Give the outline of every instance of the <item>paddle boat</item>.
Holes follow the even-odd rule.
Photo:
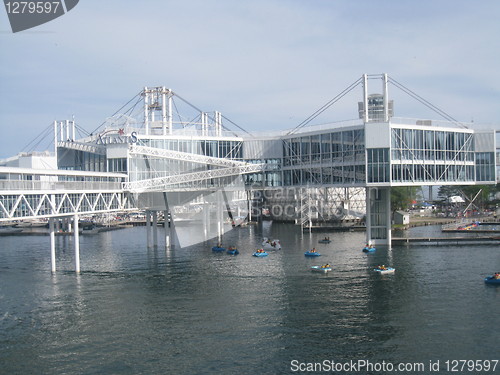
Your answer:
[[[212,249],[213,252],[225,252],[226,250],[227,249],[219,245],[215,245],[217,246],[213,246]]]
[[[306,252],[303,254],[307,257],[316,257],[322,255],[316,251],[317,250],[313,248],[313,249]]]
[[[253,253],[253,256],[258,257],[264,257],[268,256],[268,253],[266,252],[262,249],[258,249],[257,251]]]
[[[325,238],[318,241],[318,243],[324,244],[328,244],[331,243],[331,239],[330,241],[329,237],[325,237]]]
[[[239,253],[238,249],[234,247],[229,247],[229,248],[226,252],[227,254],[234,255],[238,255]]]
[[[316,272],[326,273],[332,271],[332,269],[330,265],[328,264],[326,264],[322,266],[313,266],[311,267],[311,271]]]
[[[486,277],[484,280],[485,283],[491,285],[500,285],[500,279],[500,275],[497,272],[497,274],[490,276]],[[495,276],[498,275],[499,275],[499,276]]]
[[[378,266],[378,267],[373,270],[381,274],[393,274],[395,272],[395,268],[383,266]]]
[[[362,250],[364,252],[372,252],[376,251],[376,248],[374,246],[370,245],[369,246],[365,246]]]
[[[278,239],[270,240],[268,238],[264,238],[262,242],[262,248],[266,250],[279,250],[282,248],[279,240]]]

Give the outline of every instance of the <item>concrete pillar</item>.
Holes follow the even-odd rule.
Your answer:
[[[153,246],[156,247],[158,246],[158,217],[157,212],[155,209],[152,213],[153,217]]]
[[[165,232],[164,230],[165,236],[165,246],[167,249],[170,248],[170,228],[168,215],[168,211],[166,209],[164,212],[164,226]]]
[[[218,242],[222,242],[223,229],[222,220],[222,209],[221,205],[220,192],[216,192],[216,208],[217,220],[217,224]]]
[[[78,215],[74,215],[74,238],[75,258],[75,271],[76,273],[80,273],[80,263],[79,244],[79,228],[78,219],[79,221]]]
[[[390,246],[391,242],[391,230],[392,222],[391,217],[390,194],[390,187],[379,187],[375,188],[366,188],[366,242],[375,245],[386,245]]]
[[[148,248],[151,247],[151,211],[147,210],[146,211],[146,223],[147,241],[147,246]]]
[[[49,218],[49,224],[50,238],[51,258],[51,270],[54,274],[56,271],[56,266],[55,245],[55,233],[54,222],[54,218]]]

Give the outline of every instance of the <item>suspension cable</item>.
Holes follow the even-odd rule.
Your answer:
[[[321,107],[299,124],[293,129],[286,134],[289,135],[294,133],[301,128],[309,124],[313,120],[351,91],[356,87],[362,82],[362,78],[359,78],[340,93]]]
[[[398,88],[426,106],[430,109],[438,114],[447,120],[454,123],[460,127],[466,128],[468,127],[464,125],[450,115],[434,105],[425,99],[403,85],[395,80],[391,77],[389,77],[388,81]]]
[[[112,117],[119,113],[121,110],[134,100],[134,99],[142,94],[142,91],[141,91],[137,94],[125,104],[112,115],[109,117]],[[96,132],[99,129],[105,124],[107,120],[105,120],[95,129],[91,132],[92,134]],[[134,106],[135,108],[135,105]]]

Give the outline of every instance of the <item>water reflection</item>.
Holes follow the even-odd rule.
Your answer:
[[[240,255],[215,254],[211,251],[212,241],[189,247],[166,250],[162,247],[146,249],[145,227],[81,237],[81,275],[75,275],[71,239],[58,238],[57,274],[51,275],[49,242],[30,237],[0,237],[0,299],[3,313],[0,319],[3,370],[9,373],[30,372],[34,367],[45,373],[167,373],[288,373],[291,360],[309,361],[365,359],[399,362],[457,358],[494,358],[496,341],[493,328],[500,324],[498,314],[490,313],[500,297],[498,288],[485,286],[481,278],[500,268],[498,250],[493,246],[465,247],[425,246],[382,248],[371,254],[363,254],[364,233],[328,233],[333,243],[320,245],[317,241],[325,234],[302,235],[296,226],[267,224],[238,228],[224,235],[224,243],[238,247]],[[266,259],[251,256],[264,237],[280,239],[284,249],[270,252]],[[378,263],[396,267],[395,275],[379,275],[372,270]],[[334,270],[327,274],[312,273],[309,266],[330,263]],[[303,252],[315,246],[322,255],[316,259],[305,258]]]

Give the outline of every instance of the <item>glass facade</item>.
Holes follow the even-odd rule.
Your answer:
[[[321,132],[309,133],[267,139],[261,142],[274,142],[270,153],[268,145],[250,138],[246,151],[253,159],[244,159],[245,138],[215,137],[160,137],[140,138],[138,144],[156,148],[266,165],[266,169],[261,172],[242,175],[247,186],[275,187],[286,186],[380,186],[418,184],[447,184],[452,183],[471,184],[477,182],[486,183],[495,181],[495,151],[485,152],[492,148],[487,136],[476,137],[474,131],[467,129],[454,129],[415,125],[390,125],[385,133],[380,132],[370,133],[370,139],[365,139],[365,125],[355,125],[347,128],[327,129]],[[116,153],[117,157],[108,158],[104,155],[62,148],[59,149],[59,168],[89,171],[128,172],[130,181],[137,181],[215,169],[221,167],[208,164],[150,156],[132,155],[125,157],[128,144],[124,143],[122,151]],[[206,187],[215,182],[205,181],[199,183]]]
[[[384,183],[390,181],[390,171],[389,148],[373,148],[371,149],[367,149],[367,168],[368,172],[367,177],[367,182],[372,183]]]
[[[476,181],[481,182],[483,181],[488,182],[495,181],[495,152],[483,152],[481,153],[476,153]]]
[[[106,155],[103,155],[90,152],[76,150],[72,150],[59,147],[58,150],[58,169],[69,170],[90,171],[97,172],[106,172]]]
[[[475,182],[475,159],[477,155],[474,151],[474,134],[470,132],[450,131],[422,129],[393,128],[391,132],[391,182],[398,183],[443,183],[456,182],[471,183]],[[492,175],[485,171],[484,177]]]
[[[342,130],[320,134],[283,139],[283,182],[284,186],[301,185],[359,185],[365,183],[365,153],[364,128]]]

